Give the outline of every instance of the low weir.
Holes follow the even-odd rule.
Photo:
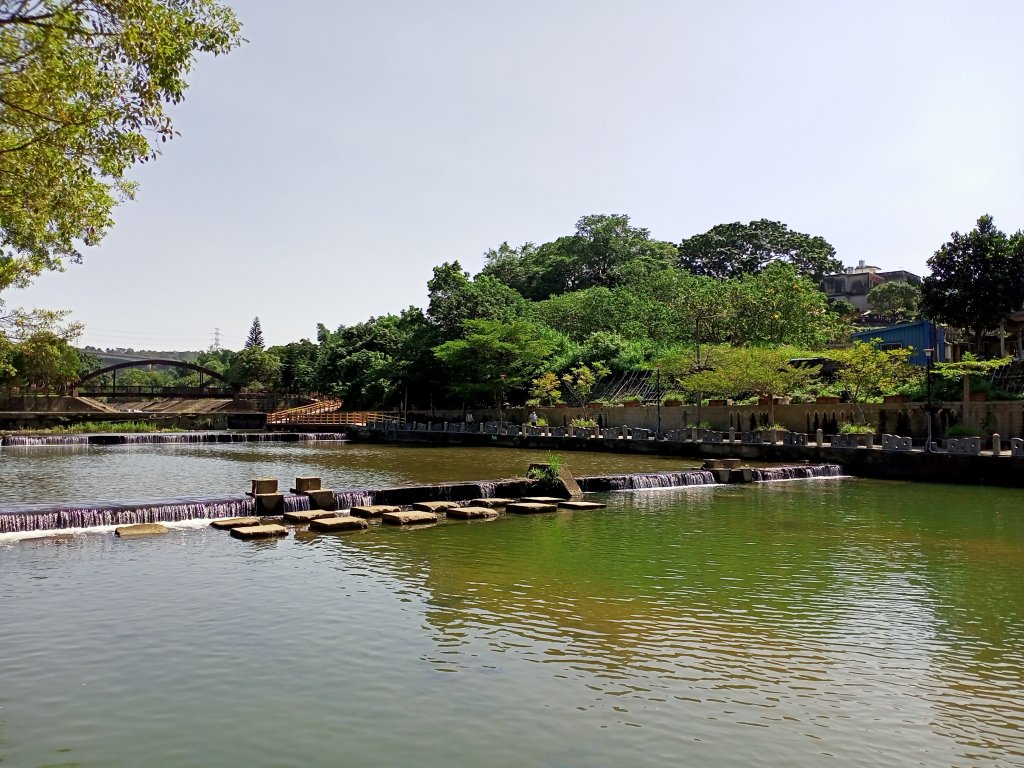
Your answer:
[[[256,514],[256,503],[251,496],[232,498],[171,500],[151,503],[111,504],[92,506],[66,506],[0,513],[0,534],[8,534],[115,526],[251,516]],[[339,509],[372,504],[389,504],[405,506],[424,501],[468,501],[472,499],[501,496],[518,498],[536,492],[536,482],[523,478],[373,489],[335,490],[334,495]],[[577,477],[580,488],[587,492],[616,491],[718,485],[715,473],[707,470],[684,471]],[[826,464],[752,469],[752,479],[757,482],[841,476],[840,465]],[[309,497],[302,494],[286,494],[283,498],[285,512],[309,510]]]
[[[23,436],[17,435],[6,435],[0,441],[0,446],[11,447],[77,445],[187,444],[218,443],[342,441],[349,439],[345,433],[325,432],[293,433],[241,432],[185,432],[181,433],[138,433],[116,434]]]

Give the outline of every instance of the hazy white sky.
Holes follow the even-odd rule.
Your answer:
[[[199,62],[186,101],[173,112],[180,135],[157,162],[139,169],[140,194],[116,212],[116,225],[101,245],[85,252],[85,262],[5,297],[11,305],[63,307],[88,326],[82,344],[157,349],[205,349],[219,327],[225,347],[240,348],[253,316],[259,315],[268,345],[314,336],[317,321],[333,328],[424,303],[432,266],[457,258],[473,274],[482,267],[484,250],[502,243],[542,242],[573,231],[575,220],[588,213],[627,213],[656,238],[676,241],[724,222],[770,218],[831,241],[843,261],[925,273],[925,261],[953,230],[967,230],[985,212],[1006,232],[1024,228],[1024,2],[887,1],[625,0],[458,1],[234,0],[249,43],[227,57]]]

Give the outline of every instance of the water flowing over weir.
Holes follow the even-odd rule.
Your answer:
[[[585,492],[633,490],[678,487],[715,484],[715,477],[712,472],[705,470],[680,471],[613,475],[577,478],[577,482]]]
[[[219,443],[347,441],[348,437],[345,433],[325,433],[321,432],[301,433],[277,433],[188,432],[184,433],[138,433],[120,434],[110,433],[87,435],[4,436],[0,442],[0,446],[18,447],[31,446],[86,445],[186,444]]]
[[[802,465],[775,467],[752,468],[752,478],[754,482],[759,482],[817,478],[842,476],[842,467],[837,464],[824,464],[822,465]]]
[[[64,507],[12,513],[0,513],[0,534],[5,534],[152,523],[182,522],[196,520],[256,515],[255,501],[250,497],[206,500],[183,500],[141,504],[112,505],[87,507]],[[361,490],[336,491],[335,496],[341,509],[372,503],[374,493]],[[309,496],[286,494],[283,499],[285,512],[306,511],[310,509]]]
[[[44,446],[67,445],[85,445],[89,444],[89,436],[85,435],[60,435],[58,436],[38,436],[34,437],[24,436],[5,436],[0,441],[0,445],[13,447],[22,446]]]

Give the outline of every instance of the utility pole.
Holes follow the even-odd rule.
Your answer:
[[[214,329],[213,341],[209,351],[216,352],[221,350],[221,331],[219,327]]]

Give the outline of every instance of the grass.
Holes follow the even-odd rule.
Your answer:
[[[559,479],[561,469],[563,462],[561,456],[550,452],[547,457],[547,467],[533,467],[528,472],[528,478],[537,480],[554,481]]]
[[[67,434],[100,433],[140,433],[163,432],[182,432],[187,430],[169,427],[161,427],[151,423],[142,421],[112,422],[96,422],[89,421],[43,429],[23,430],[35,434],[52,434],[56,435]]]

